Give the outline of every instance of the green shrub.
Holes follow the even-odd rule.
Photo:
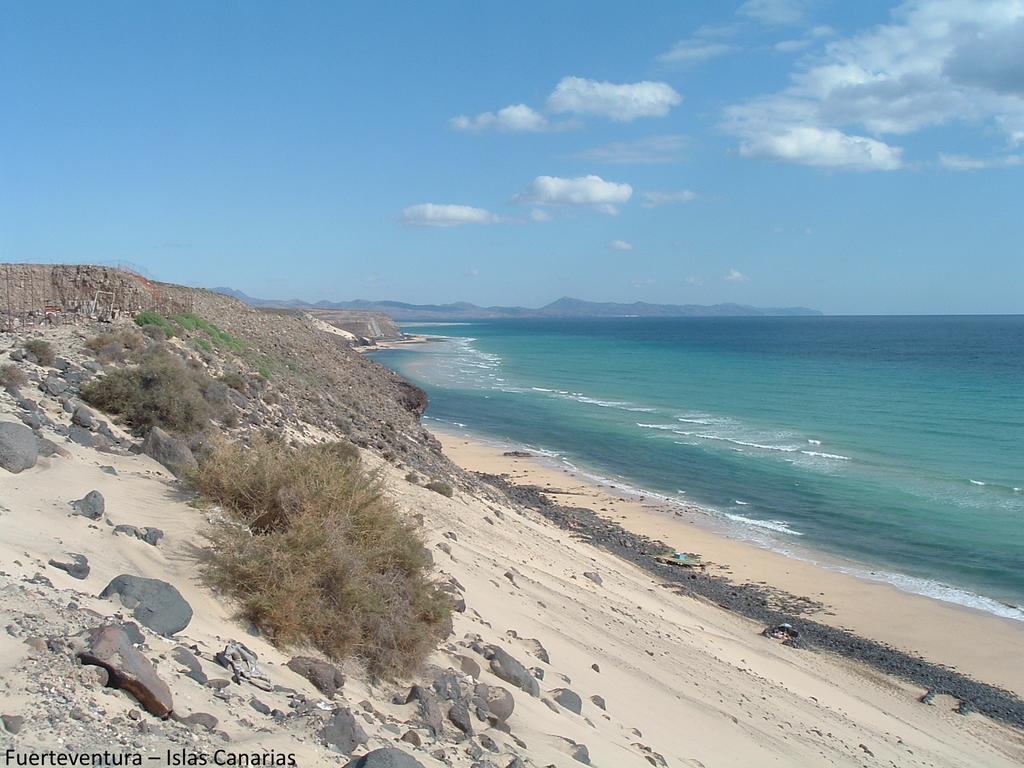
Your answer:
[[[450,498],[453,496],[454,491],[452,485],[446,482],[436,481],[431,481],[423,487]]]
[[[245,351],[246,346],[243,340],[234,336],[198,315],[190,312],[172,317],[176,323],[186,330],[192,332],[202,332],[208,337],[213,346],[240,354]]]
[[[290,448],[277,438],[257,434],[248,449],[236,444],[219,443],[195,477],[200,492],[223,508],[234,521],[216,525],[209,535],[213,550],[203,568],[211,584],[236,598],[242,615],[283,647],[311,644],[334,660],[358,654],[375,674],[404,675],[417,668],[446,633],[451,611],[450,601],[429,579],[430,557],[411,526],[401,520],[391,502],[383,496],[380,481],[362,470],[355,447],[345,443]]]
[[[26,374],[16,365],[11,363],[0,366],[0,387],[7,387],[18,388],[24,386],[28,381]]]
[[[150,310],[147,310],[140,313],[134,318],[134,322],[139,326],[144,328],[149,327],[156,327],[163,331],[164,335],[168,338],[176,335],[177,329],[173,322],[158,313]]]
[[[152,348],[143,354],[138,365],[117,369],[83,386],[81,392],[83,400],[107,413],[119,416],[123,422],[140,431],[156,426],[184,435],[204,429],[213,414],[203,397],[203,391],[209,378],[200,372],[189,370],[181,359],[162,348]]]
[[[53,365],[56,359],[56,355],[52,345],[47,341],[40,339],[30,339],[24,343],[24,350],[28,353],[32,354],[38,361],[39,365],[48,367]]]

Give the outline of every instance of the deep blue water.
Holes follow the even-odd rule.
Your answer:
[[[410,328],[444,340],[375,354],[376,359],[424,387],[430,396],[429,418],[464,425],[477,433],[553,451],[578,466],[708,508],[710,514],[783,545],[810,547],[912,579],[891,578],[902,586],[1001,612],[1004,607],[944,589],[943,584],[1018,605],[1024,600],[1024,317],[716,318],[498,321]]]

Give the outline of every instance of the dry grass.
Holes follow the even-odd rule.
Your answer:
[[[139,330],[127,328],[115,332],[101,334],[86,341],[84,345],[98,357],[102,362],[122,362],[128,357],[136,357],[146,346],[146,338]]]
[[[56,354],[52,345],[47,341],[40,339],[30,339],[24,343],[24,350],[28,353],[32,354],[38,361],[39,365],[47,367],[53,366],[56,358]]]
[[[0,386],[5,387],[18,388],[27,384],[28,379],[25,373],[12,363],[8,363],[0,366]]]
[[[82,387],[81,393],[84,400],[103,411],[120,417],[121,421],[141,432],[157,426],[182,435],[187,435],[205,429],[214,413],[202,395],[210,379],[201,372],[189,369],[181,359],[161,347],[153,347],[142,354],[138,365],[117,369]]]
[[[235,522],[216,526],[210,535],[214,550],[205,570],[212,584],[238,599],[241,614],[282,646],[313,645],[334,660],[357,654],[376,674],[403,675],[415,669],[444,636],[450,619],[450,600],[429,581],[430,557],[412,527],[400,519],[391,503],[382,494],[381,482],[361,469],[357,451],[349,443],[291,448],[270,437],[256,436],[250,448],[221,442],[197,473],[198,490],[223,507]]]

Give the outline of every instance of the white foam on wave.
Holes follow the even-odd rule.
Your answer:
[[[807,442],[812,445],[819,446],[823,443],[819,440],[813,439],[808,439]]]
[[[848,461],[852,460],[850,457],[842,455],[823,452],[802,450],[801,453],[810,456],[838,460]]]
[[[980,481],[973,479],[969,479],[969,481],[972,485],[981,486],[986,486],[987,484],[986,482]]]
[[[788,535],[797,536],[803,536],[803,533],[792,529],[786,521],[782,520],[760,520],[733,513],[721,513],[727,518],[735,522],[745,525],[768,530]]]

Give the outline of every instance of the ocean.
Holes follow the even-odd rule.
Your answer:
[[[532,448],[583,472],[704,509],[712,522],[761,545],[815,560],[912,591],[1024,621],[1024,418],[1024,316],[937,317],[649,318],[490,321],[459,324],[419,324],[406,330],[435,338],[428,343],[374,353],[374,358],[426,389],[430,399],[427,418],[512,445]]]

